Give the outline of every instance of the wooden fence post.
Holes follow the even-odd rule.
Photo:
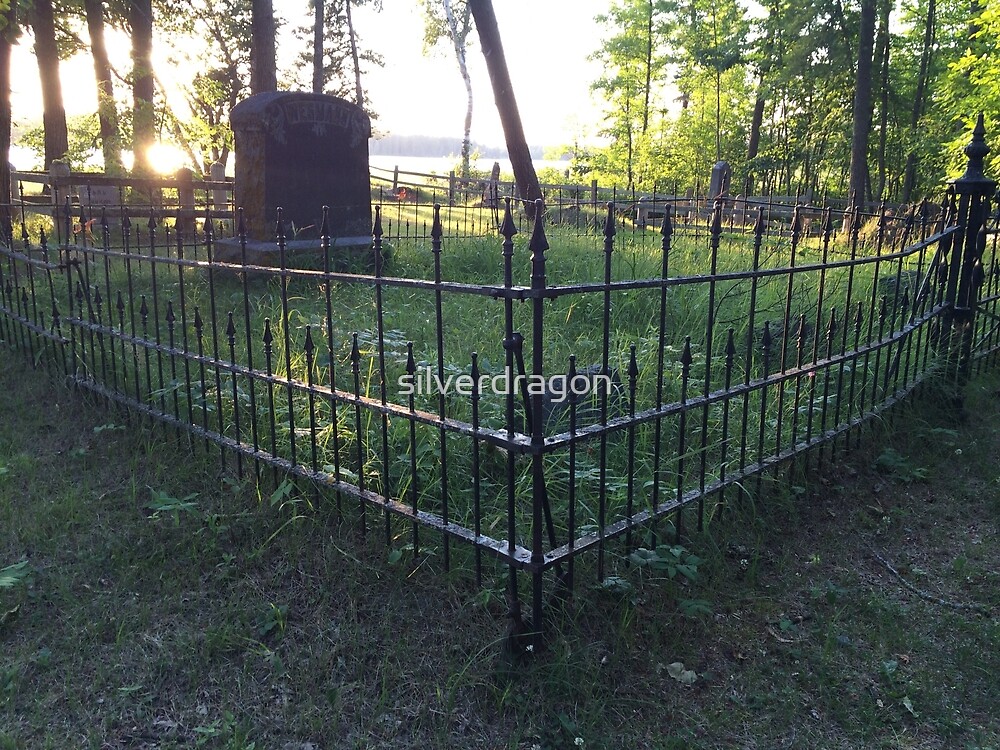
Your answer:
[[[49,187],[53,208],[53,220],[60,240],[69,243],[72,237],[71,224],[72,220],[70,213],[72,187],[70,182],[71,172],[69,165],[57,160],[51,163],[49,171]]]
[[[178,209],[176,221],[176,228],[182,237],[191,238],[195,235],[195,200],[193,184],[193,171],[187,167],[181,167],[175,175],[179,183],[178,188]]]
[[[216,209],[221,209],[225,210],[230,208],[231,198],[228,190],[218,188],[214,188],[211,193],[212,197],[212,207]],[[211,181],[216,182],[222,182],[226,180],[225,165],[218,162],[213,162],[209,168],[209,176]]]

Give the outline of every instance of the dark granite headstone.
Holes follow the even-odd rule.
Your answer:
[[[318,94],[298,92],[272,92],[251,96],[232,109],[231,120],[235,141],[235,205],[243,208],[248,237],[256,240],[273,241],[278,207],[282,208],[287,239],[307,239],[319,236],[323,205],[329,206],[330,235],[340,238],[370,236],[372,226],[368,142],[371,132],[369,116],[360,108],[340,98]]]
[[[728,196],[732,171],[729,163],[723,160],[718,162],[714,165],[712,170],[708,197],[711,199]]]

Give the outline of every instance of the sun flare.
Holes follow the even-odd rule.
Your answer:
[[[172,175],[180,168],[185,166],[187,159],[186,154],[180,149],[170,144],[160,142],[154,144],[148,149],[147,154],[149,163],[155,172],[162,175]]]

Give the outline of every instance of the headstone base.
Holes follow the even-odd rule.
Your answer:
[[[374,270],[375,260],[370,236],[330,238],[330,271],[339,271],[369,272]],[[318,239],[285,241],[286,264],[290,268],[302,268],[323,271],[325,260],[322,245]],[[246,240],[246,264],[250,266],[263,266],[277,268],[281,266],[281,255],[277,243],[254,240]],[[243,265],[243,252],[240,238],[217,239],[214,244],[214,261],[234,265]]]

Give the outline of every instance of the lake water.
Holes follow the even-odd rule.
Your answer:
[[[369,161],[375,175],[384,176],[387,172],[390,179],[392,171],[397,165],[401,171],[428,174],[446,175],[452,170],[458,170],[460,161],[458,157],[432,157],[372,155]],[[18,170],[27,171],[41,168],[36,155],[32,150],[12,144],[10,152],[10,160]],[[509,159],[485,158],[473,161],[473,168],[489,173],[494,162],[499,162],[502,175],[511,176],[513,172]],[[553,167],[562,171],[569,167],[569,161],[543,160],[534,160],[535,169]],[[95,160],[95,165],[99,165],[99,155]]]

